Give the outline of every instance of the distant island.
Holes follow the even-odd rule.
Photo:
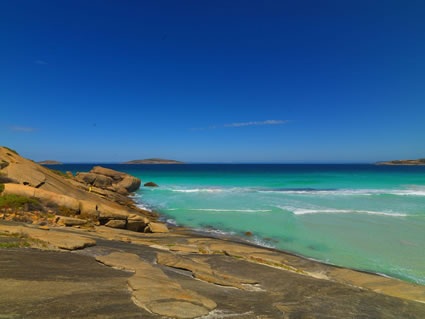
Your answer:
[[[377,162],[374,164],[379,165],[425,165],[425,158],[421,159],[413,160],[401,160],[385,161]]]
[[[120,164],[185,164],[184,162],[173,160],[161,159],[157,158],[153,158],[151,159],[135,160],[122,163]]]
[[[62,165],[63,163],[58,161],[50,160],[46,160],[44,161],[38,162],[39,164],[44,165]]]

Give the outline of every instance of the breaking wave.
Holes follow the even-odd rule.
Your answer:
[[[365,214],[376,215],[396,217],[405,217],[409,215],[402,213],[389,212],[373,211],[365,210],[343,209],[308,209],[296,208],[288,206],[277,206],[278,208],[289,211],[296,215],[317,214],[344,214],[348,213],[353,214]]]

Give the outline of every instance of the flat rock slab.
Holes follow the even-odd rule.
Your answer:
[[[129,279],[128,283],[133,292],[133,297],[137,305],[153,313],[174,318],[194,318],[208,314],[212,310],[216,307],[216,303],[212,300],[202,296],[191,290],[182,288],[179,283],[169,278],[161,269],[141,260],[136,254],[114,252],[109,255],[96,257],[96,260],[106,265],[120,269],[132,270],[136,273]]]
[[[5,232],[11,234],[23,234],[29,237],[46,243],[46,248],[54,249],[73,250],[80,249],[91,246],[95,245],[97,243],[94,239],[83,236],[70,232],[63,232],[51,230],[46,230],[23,226],[0,225],[0,232]]]
[[[122,318],[126,319],[147,318],[158,318],[136,306],[131,299],[131,294],[128,290],[127,280],[131,273],[120,271],[100,265],[93,258],[64,252],[43,251],[32,249],[0,249],[0,318],[16,319],[21,318],[29,319],[86,318],[109,319]]]

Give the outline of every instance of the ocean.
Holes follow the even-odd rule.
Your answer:
[[[142,207],[160,212],[167,223],[189,227],[215,235],[236,237],[256,244],[286,251],[331,264],[373,272],[425,285],[425,166],[328,165],[232,164],[139,165],[100,164],[103,166],[126,172],[142,179],[143,183],[152,181],[158,184],[158,188],[141,187],[134,196]],[[66,171],[89,171],[94,164],[67,164],[49,167]],[[250,232],[253,236],[247,236],[245,232]]]

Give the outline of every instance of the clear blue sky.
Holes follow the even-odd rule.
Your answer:
[[[25,1],[5,0],[0,2],[0,145],[6,145],[35,160],[53,159],[69,162],[113,162],[153,157],[159,157],[198,162],[368,162],[378,160],[425,157],[425,1],[358,1],[247,1],[220,0],[195,1]]]

